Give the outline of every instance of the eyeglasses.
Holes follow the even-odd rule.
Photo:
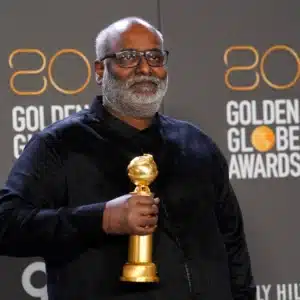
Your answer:
[[[154,49],[154,50],[139,51],[135,50],[125,50],[115,53],[104,56],[100,61],[102,61],[108,58],[114,58],[116,63],[121,67],[126,68],[132,68],[138,66],[140,63],[142,56],[144,56],[149,66],[156,67],[161,67],[165,65],[167,63],[169,51],[165,50]]]

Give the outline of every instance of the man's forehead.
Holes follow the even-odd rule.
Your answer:
[[[111,45],[113,51],[117,51],[123,48],[131,48],[135,49],[143,48],[147,49],[148,48],[161,48],[161,42],[160,38],[156,32],[152,29],[148,27],[144,26],[140,24],[133,24],[129,26],[119,26],[112,36]]]

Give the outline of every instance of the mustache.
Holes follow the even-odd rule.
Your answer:
[[[151,82],[156,85],[158,86],[161,82],[162,81],[158,78],[154,76],[137,76],[139,77],[134,77],[127,80],[126,84],[126,88],[130,88],[133,85],[137,83],[144,82],[146,81]]]

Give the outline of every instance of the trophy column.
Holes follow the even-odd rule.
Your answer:
[[[158,282],[159,278],[157,275],[157,270],[156,266],[152,261],[152,234],[142,236],[134,235],[129,237],[128,262],[123,267],[123,273],[121,277],[121,281],[134,282]],[[158,175],[157,167],[151,154],[145,154],[142,156],[136,157],[128,164],[128,175],[133,183],[137,186],[132,193],[135,194],[148,196],[152,194],[150,190],[149,186]]]

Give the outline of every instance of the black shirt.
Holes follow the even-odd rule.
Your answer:
[[[44,258],[46,265],[49,300],[117,299],[121,300],[158,299],[184,300],[189,299],[210,300],[255,299],[255,292],[240,208],[229,181],[226,161],[213,141],[198,128],[187,122],[177,120],[158,113],[149,128],[139,131],[109,114],[102,106],[101,98],[97,96],[90,108],[51,125],[31,139],[14,165],[0,194],[0,254],[23,257],[38,256]],[[153,154],[160,173],[150,188],[161,200],[158,227],[154,235],[153,248],[153,260],[157,264],[160,281],[157,285],[134,284],[128,285],[120,282],[122,267],[127,260],[128,237],[106,235],[102,229],[102,218],[105,202],[132,191],[134,187],[127,175],[127,166],[131,159],[146,152]]]

